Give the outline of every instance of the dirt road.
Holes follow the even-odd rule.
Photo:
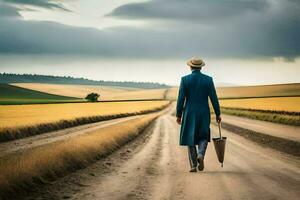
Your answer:
[[[153,126],[149,128],[144,134],[108,157],[96,163],[85,169],[81,170],[42,188],[26,199],[78,199],[82,200],[101,199],[110,200],[121,199],[219,199],[299,199],[300,193],[300,163],[299,159],[282,154],[270,149],[259,146],[241,137],[227,131],[223,132],[229,139],[227,144],[226,157],[223,169],[217,161],[212,142],[208,147],[205,163],[205,172],[190,173],[186,148],[178,146],[178,136],[179,128],[170,112],[157,119]],[[213,135],[217,131],[216,127],[212,126]]]
[[[298,126],[293,126],[280,124],[269,122],[251,119],[240,117],[228,115],[223,115],[222,118],[223,122],[235,125],[236,126],[251,130],[273,136],[289,140],[300,142],[300,127]]]

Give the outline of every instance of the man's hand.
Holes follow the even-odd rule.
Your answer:
[[[216,116],[216,120],[219,124],[221,121],[222,120],[220,115],[218,116]]]
[[[180,126],[181,124],[181,117],[177,117],[176,121]]]

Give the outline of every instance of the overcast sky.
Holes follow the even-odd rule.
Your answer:
[[[193,56],[202,57],[207,63],[204,72],[214,77],[215,82],[237,84],[267,84],[289,82],[300,82],[300,38],[300,0],[154,0],[150,1],[140,0],[56,0],[0,0],[0,72],[30,73],[81,76],[94,79],[119,80],[153,81],[177,85],[181,76],[189,72],[185,61]]]

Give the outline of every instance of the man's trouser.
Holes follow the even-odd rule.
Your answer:
[[[208,142],[206,139],[202,139],[204,140],[200,140],[198,146],[198,153],[196,147],[197,146],[188,146],[189,161],[190,163],[191,168],[196,167],[197,167],[197,158],[198,156],[203,158],[204,160],[205,153],[207,148]]]

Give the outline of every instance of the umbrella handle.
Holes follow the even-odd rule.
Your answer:
[[[221,122],[219,122],[218,125],[219,130],[219,134],[220,138],[222,138],[221,131]]]

